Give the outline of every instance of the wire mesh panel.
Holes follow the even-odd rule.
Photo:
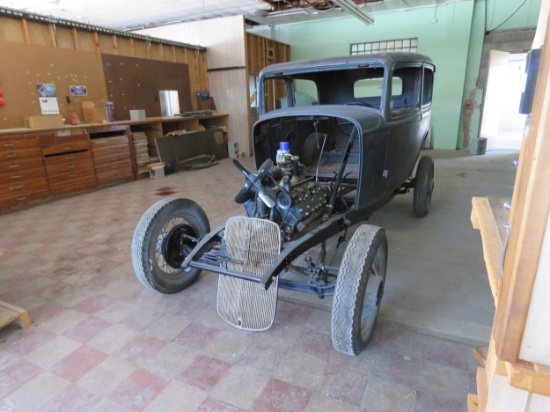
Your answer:
[[[228,262],[228,269],[260,278],[277,258],[280,252],[281,244],[280,231],[278,225],[266,220],[239,216],[230,218],[227,222],[224,234],[227,254],[234,262]],[[260,284],[220,274],[218,285],[217,306],[218,312],[223,319],[239,329],[252,330],[266,330],[272,325],[275,314],[278,286],[277,276],[267,291]]]

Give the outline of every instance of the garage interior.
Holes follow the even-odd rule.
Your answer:
[[[140,1],[129,7],[120,2],[76,8],[74,3],[62,1],[28,5],[8,0],[0,2],[0,66],[0,143],[35,140],[41,144],[41,160],[67,144],[86,145],[91,160],[100,157],[99,138],[113,139],[115,160],[102,166],[90,161],[87,177],[68,185],[52,174],[34,199],[16,201],[0,191],[0,314],[11,313],[0,330],[0,404],[5,411],[248,411],[550,411],[550,322],[543,312],[550,282],[548,158],[550,55],[543,47],[531,114],[511,121],[508,106],[486,114],[489,83],[504,72],[495,64],[494,49],[508,55],[510,70],[526,70],[522,55],[545,44],[549,0],[510,1],[504,5],[494,1],[317,1],[201,1],[193,5]],[[150,206],[167,197],[186,197],[202,205],[213,229],[244,210],[232,200],[244,184],[230,157],[237,157],[248,170],[255,170],[251,142],[252,124],[256,121],[255,80],[261,69],[272,63],[352,54],[352,44],[394,42],[398,39],[416,39],[416,51],[431,57],[436,66],[430,141],[422,151],[435,160],[435,188],[428,216],[414,218],[411,193],[396,197],[367,221],[386,230],[389,244],[388,279],[373,340],[359,356],[351,357],[333,350],[331,338],[331,299],[280,290],[275,322],[267,332],[246,332],[227,325],[216,312],[217,275],[203,272],[194,284],[178,294],[164,295],[145,288],[135,276],[130,247],[137,223]],[[45,123],[36,84],[56,84],[59,124]],[[157,90],[177,89],[181,116],[165,116],[156,96]],[[172,168],[181,150],[185,160],[204,154],[216,156],[218,163],[185,171]],[[148,163],[165,162],[165,168],[148,168],[137,155],[136,136],[146,139]],[[87,86],[85,94],[71,93],[72,85]],[[144,111],[147,118],[134,119],[130,111]],[[487,151],[478,150],[483,137],[487,137]],[[280,104],[275,88],[272,109]],[[530,124],[522,129],[515,126],[528,119]],[[102,167],[124,167],[107,173]],[[90,113],[83,102],[95,103]],[[107,110],[114,101],[113,120]],[[516,133],[510,145],[511,123]],[[9,146],[0,153],[14,154]],[[75,115],[80,124],[69,125]]]

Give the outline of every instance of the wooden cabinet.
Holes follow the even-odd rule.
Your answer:
[[[50,194],[43,164],[39,138],[35,135],[18,136],[8,137],[0,142],[0,210],[16,207],[26,204],[30,201],[46,197]]]
[[[85,131],[75,134],[60,136],[56,134],[50,135],[45,135],[40,137],[46,172],[51,194],[55,195],[69,193],[94,188],[97,184],[91,155],[89,138]]]
[[[96,177],[99,185],[106,185],[120,183],[134,179],[133,155],[130,144],[129,131],[128,126],[109,126],[101,128],[89,129]]]
[[[176,131],[202,131],[213,128],[221,130],[224,136],[222,147],[227,140],[227,115],[223,114],[204,116],[154,118],[138,121],[123,121],[104,124],[90,124],[57,128],[30,129],[0,129],[0,212],[27,205],[34,201],[120,183],[134,180],[137,176],[148,177],[148,172],[138,172],[131,132],[144,132],[148,140],[148,155],[156,150],[155,139]]]

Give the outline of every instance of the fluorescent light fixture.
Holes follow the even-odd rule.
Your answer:
[[[346,11],[366,24],[374,24],[374,19],[360,10],[352,0],[332,0],[333,3],[337,5],[342,9]]]
[[[286,11],[281,11],[271,12],[265,17],[268,19],[272,19],[277,18],[290,16],[294,15],[303,14],[305,13],[304,9],[293,9]]]

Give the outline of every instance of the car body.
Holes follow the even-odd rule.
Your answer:
[[[189,199],[167,199],[151,207],[138,224],[132,245],[132,255],[136,275],[143,284],[162,293],[173,293],[192,285],[202,269],[219,274],[218,311],[225,320],[240,329],[263,330],[271,326],[275,313],[277,287],[314,294],[321,298],[334,295],[332,325],[334,348],[354,356],[366,347],[372,335],[384,289],[388,243],[383,229],[365,223],[373,213],[396,196],[414,188],[413,210],[416,216],[427,215],[434,185],[432,159],[425,156],[419,161],[415,178],[413,173],[422,145],[429,134],[432,93],[435,66],[428,57],[415,53],[385,53],[270,65],[260,73],[258,87],[259,119],[253,127],[253,145],[257,173],[248,172],[235,158],[233,162],[245,177],[245,185],[234,200],[244,205],[246,216],[230,218],[225,225],[210,231],[208,220],[201,207]],[[339,265],[332,265],[342,244],[347,244]],[[337,235],[338,239],[329,248],[326,243]],[[355,233],[348,240],[348,230]]]

